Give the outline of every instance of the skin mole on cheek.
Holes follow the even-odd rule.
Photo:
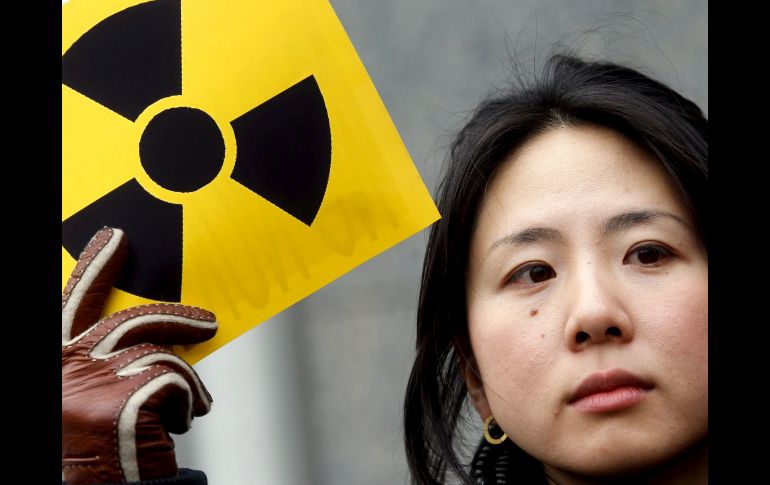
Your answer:
[[[530,312],[530,316],[534,316],[538,314],[538,309],[532,309]]]

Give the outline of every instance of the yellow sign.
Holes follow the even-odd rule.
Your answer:
[[[221,327],[213,341],[177,351],[192,364],[251,328],[438,219],[438,213],[385,108],[343,28],[327,0],[288,1],[280,0],[169,0],[135,1],[73,0],[62,7],[62,288],[80,251],[99,228],[106,225],[125,229],[129,244],[129,259],[105,311],[111,312],[140,304],[169,300],[202,307],[216,313]]]

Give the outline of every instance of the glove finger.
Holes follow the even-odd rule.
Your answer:
[[[152,368],[165,369],[158,377],[151,380],[135,392],[147,395],[142,400],[141,409],[145,414],[145,423],[137,422],[137,426],[141,425],[150,426],[154,423],[160,422],[165,430],[172,433],[180,434],[189,430],[193,418],[192,405],[193,400],[192,391],[187,381],[180,375],[162,366],[156,365]]]
[[[98,231],[86,246],[81,254],[62,293],[62,343],[68,342],[86,330],[98,320],[105,301],[110,292],[115,281],[120,273],[127,254],[127,243],[123,230],[105,227]]]
[[[90,348],[90,352],[93,357],[102,357],[119,350],[143,343],[151,343],[162,346],[171,345],[183,345],[197,343],[207,340],[215,335],[218,327],[214,314],[200,308],[174,304],[153,304],[129,308],[111,315],[101,321],[79,339],[85,345]]]
[[[140,374],[150,369],[154,366],[163,366],[185,379],[191,391],[192,405],[192,413],[196,416],[203,416],[209,412],[213,399],[195,370],[181,358],[155,345],[147,344],[133,347],[117,353],[112,357],[124,362],[116,373],[120,377],[128,377]]]
[[[137,446],[138,442],[146,444],[147,440],[168,442],[164,448],[172,448],[170,440],[165,432],[153,424],[152,414],[156,414],[169,391],[174,389],[175,394],[191,392],[188,384],[181,376],[161,366],[153,366],[150,370],[144,373],[141,378],[142,382],[128,398],[120,412],[117,421],[119,460],[126,480],[131,482],[141,480]],[[183,408],[177,410],[188,428],[191,420],[191,405],[192,399],[178,399],[174,401]]]
[[[157,392],[154,399],[155,403],[150,404],[150,410],[157,415],[164,429],[169,433],[182,434],[188,431],[191,427],[193,413],[191,404],[192,396],[190,391],[189,384],[182,386],[180,380],[176,383],[167,385]]]

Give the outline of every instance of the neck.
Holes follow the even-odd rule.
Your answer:
[[[640,485],[699,485],[708,483],[708,440],[704,441],[662,465],[631,476],[627,475],[620,477],[591,477],[556,469],[548,465],[544,465],[548,484],[553,485],[612,485],[617,484]]]

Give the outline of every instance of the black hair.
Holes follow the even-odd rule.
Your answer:
[[[587,123],[601,125],[618,131],[654,156],[667,171],[692,215],[698,235],[708,249],[705,212],[707,181],[707,119],[695,104],[663,84],[633,69],[608,62],[589,62],[570,55],[557,54],[550,57],[531,82],[519,77],[514,87],[483,100],[452,143],[436,199],[442,218],[432,226],[424,261],[417,317],[416,355],[405,396],[404,417],[406,453],[413,481],[422,484],[444,483],[448,471],[465,483],[474,483],[457,452],[461,412],[468,392],[463,375],[467,366],[473,364],[468,335],[465,285],[470,241],[480,201],[496,170],[511,152],[534,135],[556,126],[571,126]],[[505,445],[524,463],[538,462],[507,440]]]

